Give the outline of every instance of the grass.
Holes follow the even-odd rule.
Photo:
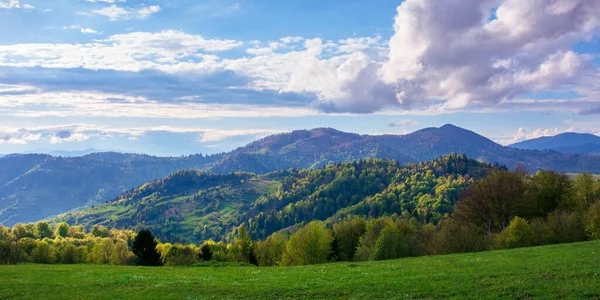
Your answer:
[[[224,299],[322,298],[365,299],[458,298],[462,299],[507,298],[537,298],[544,299],[567,298],[573,299],[600,298],[600,241],[479,253],[411,258],[389,261],[358,263],[340,263],[310,266],[261,268],[235,265],[208,267],[153,268],[94,265],[30,265],[0,266],[0,298],[17,299],[78,299]]]

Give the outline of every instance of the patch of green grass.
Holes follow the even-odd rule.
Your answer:
[[[303,298],[384,299],[442,298],[479,299],[506,298],[530,298],[547,299],[566,298],[579,299],[600,297],[600,241],[479,253],[411,258],[389,261],[357,263],[340,263],[310,266],[261,268],[226,264],[213,267],[161,268],[129,267],[94,265],[32,265],[0,266],[0,298],[19,299],[71,299],[75,298],[92,299],[221,299],[299,299]]]

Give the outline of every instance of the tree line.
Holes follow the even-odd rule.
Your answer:
[[[590,174],[581,174],[574,177],[548,170],[530,174],[523,170],[511,171],[499,170],[479,180],[469,180],[470,184],[445,216],[434,218],[420,218],[400,213],[366,217],[348,214],[322,221],[313,221],[278,231],[261,240],[254,240],[245,225],[236,228],[228,241],[207,240],[199,244],[159,243],[147,229],[136,233],[129,230],[117,230],[95,225],[88,233],[80,226],[70,226],[64,222],[53,227],[44,221],[34,224],[17,224],[12,228],[0,227],[0,264],[11,264],[24,262],[69,264],[76,263],[183,266],[211,262],[239,262],[263,266],[315,264],[338,261],[359,261],[392,259],[404,257],[493,250],[600,239],[600,183]],[[448,194],[446,189],[439,190]]]

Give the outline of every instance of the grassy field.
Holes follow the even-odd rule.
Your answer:
[[[265,268],[234,266],[219,267],[155,268],[84,265],[32,265],[0,266],[0,299],[11,299],[214,299],[331,298],[358,299],[463,298],[536,298],[551,299],[555,298],[600,299],[600,242],[590,242],[470,254],[426,257],[363,263],[341,263],[311,266]]]

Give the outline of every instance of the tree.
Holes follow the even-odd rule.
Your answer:
[[[600,240],[600,201],[591,206],[587,213],[586,222],[586,232],[590,240]]]
[[[56,227],[54,235],[57,237],[61,237],[64,238],[68,237],[69,231],[70,228],[68,224],[64,222],[60,222]]]
[[[158,244],[152,234],[148,229],[143,230],[139,231],[133,242],[132,247],[132,251],[136,257],[135,261],[137,265],[146,266],[161,266],[162,264],[159,253],[156,248]]]
[[[529,206],[524,198],[525,188],[523,176],[517,173],[504,171],[497,171],[485,178],[473,184],[457,204],[455,209],[454,218],[463,223],[469,223],[481,228],[490,234],[500,232],[507,227],[515,216],[519,216],[526,215],[530,210]]]
[[[361,236],[365,233],[366,229],[366,221],[362,218],[355,218],[349,221],[345,221],[334,225],[333,230],[334,236],[337,241],[338,245],[338,251],[337,256],[338,260],[343,261],[351,261],[353,260],[359,244]]]
[[[539,170],[532,178],[528,190],[528,196],[533,198],[531,203],[535,206],[531,208],[533,212],[529,215],[540,217],[546,217],[549,213],[554,211],[559,208],[567,209],[571,206],[570,202],[572,197],[572,181],[568,175],[559,173],[551,170]]]
[[[286,244],[286,250],[283,255],[282,262],[285,265],[306,265],[323,263],[327,262],[331,249],[332,235],[326,228],[324,223],[319,221],[313,221],[297,231]]]
[[[485,230],[473,224],[458,222],[451,218],[440,223],[441,229],[437,237],[437,247],[436,254],[447,254],[484,251],[488,249],[489,245],[489,236]]]
[[[48,238],[52,238],[54,237],[54,233],[50,225],[46,222],[38,222],[36,225],[35,233],[38,238],[41,239]]]
[[[255,249],[257,260],[259,266],[275,266],[281,264],[282,255],[285,250],[287,240],[285,236],[281,233],[274,233],[265,240],[256,242]]]
[[[594,178],[591,174],[587,173],[577,175],[575,179],[574,186],[575,197],[577,202],[578,207],[582,210],[588,210],[592,206],[594,202],[598,200],[600,191],[599,186],[600,185]]]
[[[238,230],[238,235],[234,239],[232,246],[231,252],[234,257],[236,261],[249,263],[253,264],[257,264],[256,257],[254,251],[254,244],[245,227],[246,226],[241,225]]]
[[[509,249],[521,247],[526,247],[531,245],[533,239],[531,228],[527,220],[516,216],[506,229],[496,236],[495,241],[495,249]]]

